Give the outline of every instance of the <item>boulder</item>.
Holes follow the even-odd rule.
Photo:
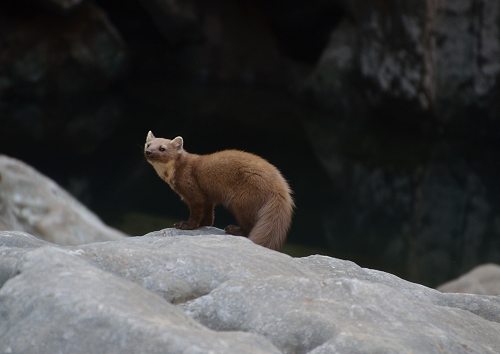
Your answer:
[[[467,293],[487,295],[500,295],[500,266],[495,264],[485,264],[476,267],[469,272],[461,276],[442,285],[437,288],[440,291],[450,293]]]
[[[500,297],[463,294],[447,294],[406,281],[387,273],[362,268],[351,262],[322,256],[294,258],[256,245],[246,238],[226,235],[214,228],[204,228],[199,230],[187,231],[168,229],[122,240],[73,246],[57,246],[20,232],[0,232],[0,352],[50,353],[58,351],[80,353],[102,351],[110,353],[204,352],[281,353],[351,353],[373,352],[394,353],[495,353],[500,351]]]
[[[442,121],[470,118],[464,109],[473,106],[494,119],[494,99],[498,94],[500,67],[498,60],[500,53],[500,4],[494,0],[484,0],[477,2],[469,0],[427,1],[412,0],[402,3],[395,1],[376,2],[352,1],[344,4],[351,20],[346,20],[333,31],[331,41],[324,52],[310,83],[312,91],[318,93],[319,101],[331,106],[339,100],[348,100],[353,104],[360,95],[365,107],[375,108],[385,104],[395,106],[398,101],[406,104],[394,109],[398,115],[408,112],[408,107],[414,108],[412,119],[419,119],[417,110],[434,114]],[[352,80],[343,80],[345,75],[351,76]],[[343,73],[339,76],[335,75],[338,70]]]
[[[28,232],[38,237],[55,243],[69,245],[110,240],[117,240],[126,236],[122,233],[106,225],[94,214],[53,181],[39,173],[34,169],[20,161],[0,154],[0,230],[15,230]]]
[[[17,255],[22,258],[16,271],[0,291],[1,322],[0,327],[0,351],[6,353],[53,353],[57,352],[86,353],[104,352],[109,353],[205,353],[209,352],[224,353],[280,353],[265,338],[248,333],[238,332],[215,332],[203,326],[184,314],[182,310],[166,301],[158,295],[135,283],[93,266],[77,255],[82,251],[63,250],[47,245],[27,252],[22,248],[18,248]],[[5,254],[12,256],[17,249],[3,246],[0,250],[2,254],[2,268],[5,267]],[[24,234],[17,234],[26,239],[28,244],[34,241]],[[17,236],[11,233],[6,238]]]

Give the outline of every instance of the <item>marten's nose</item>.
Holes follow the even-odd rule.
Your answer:
[[[145,152],[146,156],[149,156],[153,153],[149,150],[146,150]]]

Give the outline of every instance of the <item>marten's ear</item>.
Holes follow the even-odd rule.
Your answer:
[[[147,135],[146,142],[150,142],[151,140],[155,139],[155,137],[151,131],[149,131]]]
[[[180,136],[178,136],[171,141],[171,142],[173,145],[177,150],[181,150],[183,147],[183,138]]]

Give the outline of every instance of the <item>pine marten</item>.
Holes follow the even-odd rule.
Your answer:
[[[230,225],[225,228],[226,233],[247,237],[257,244],[276,250],[280,250],[285,241],[291,222],[294,205],[290,187],[277,168],[262,158],[253,154],[236,150],[227,150],[205,155],[200,155],[189,153],[183,149],[183,138],[179,136],[171,140],[162,138],[156,138],[150,130],[147,135],[144,151],[145,157],[157,173],[188,206],[190,213],[188,220],[174,224],[174,227],[181,229],[194,229],[204,226],[212,226],[214,222],[214,207],[221,204],[232,213],[239,225]]]

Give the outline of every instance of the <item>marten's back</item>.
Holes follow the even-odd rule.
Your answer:
[[[218,203],[227,204],[228,200],[242,196],[246,198],[251,197],[255,199],[261,199],[263,203],[270,194],[276,194],[281,196],[286,199],[290,198],[290,189],[286,181],[277,168],[264,159],[254,154],[236,150],[225,150],[216,153],[200,156],[199,163],[196,167],[196,175],[199,183],[203,190]]]

